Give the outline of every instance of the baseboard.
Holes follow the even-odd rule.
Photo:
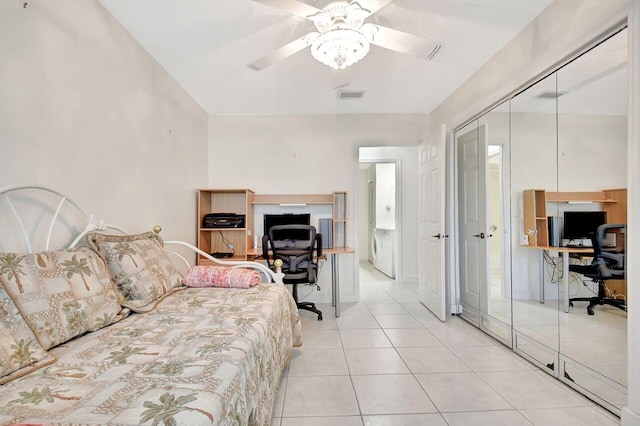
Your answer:
[[[629,407],[623,407],[621,414],[621,426],[640,426],[640,414],[636,413],[629,409]]]

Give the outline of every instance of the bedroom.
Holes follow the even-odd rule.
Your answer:
[[[216,146],[211,140],[213,134],[244,131],[258,133],[282,119],[282,128],[297,120],[300,126],[299,140],[308,137],[327,124],[316,120],[339,121],[340,135],[353,134],[357,136],[334,141],[332,163],[343,171],[321,180],[311,189],[306,185],[304,192],[323,192],[353,188],[353,147],[363,143],[414,143],[439,137],[442,122],[451,130],[522,83],[605,30],[618,20],[625,5],[638,2],[616,1],[598,10],[597,2],[572,2],[567,8],[583,3],[597,11],[580,15],[571,31],[559,35],[562,25],[556,21],[539,24],[550,31],[532,43],[530,58],[498,58],[483,72],[478,73],[443,104],[429,114],[404,114],[314,118],[268,116],[255,118],[253,129],[240,129],[234,117],[210,117],[112,17],[106,9],[92,2],[71,2],[67,10],[60,10],[41,1],[20,2],[4,0],[0,15],[1,53],[0,88],[0,133],[5,151],[0,160],[0,183],[41,182],[71,194],[75,200],[108,222],[117,223],[128,229],[138,229],[157,223],[162,224],[170,238],[192,240],[195,227],[195,188],[216,185],[222,178],[234,176],[233,186],[245,186],[265,193],[258,184],[278,177],[264,168],[256,169],[254,176],[242,172],[239,161],[224,161],[219,167],[210,167],[228,154],[211,161]],[[513,72],[502,71],[502,64],[522,59],[526,61]],[[231,149],[228,136],[217,149]],[[281,154],[274,152],[270,158],[277,162]],[[222,170],[225,163],[233,170]],[[286,188],[295,193],[299,187]]]

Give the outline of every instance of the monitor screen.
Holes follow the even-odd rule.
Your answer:
[[[564,222],[563,237],[570,240],[581,239],[587,239],[591,238],[591,234],[596,232],[598,226],[606,223],[606,212],[602,211],[564,211]]]
[[[268,235],[269,230],[272,226],[281,225],[310,225],[310,214],[264,214],[264,231],[265,235]],[[309,231],[303,230],[288,230],[286,231],[280,231],[274,234],[274,239],[279,240],[309,240],[310,236]]]

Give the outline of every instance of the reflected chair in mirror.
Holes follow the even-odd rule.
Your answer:
[[[596,232],[591,237],[594,252],[591,265],[569,265],[569,271],[582,275],[590,279],[598,285],[598,291],[597,296],[589,297],[578,297],[568,299],[572,307],[574,301],[588,301],[587,312],[590,315],[594,315],[594,307],[598,305],[609,305],[617,308],[626,311],[626,301],[611,296],[606,285],[606,280],[616,280],[625,279],[625,264],[624,241],[626,224],[606,224],[598,227]],[[611,241],[614,240],[613,246],[604,245],[606,241]],[[605,238],[607,234],[615,236],[615,237]]]
[[[318,262],[322,254],[322,238],[314,226],[306,225],[277,225],[271,227],[263,238],[262,242],[263,254],[271,252],[271,256],[264,255],[269,268],[276,271],[277,267],[275,263],[278,259],[282,261],[281,269],[284,276],[283,283],[293,285],[292,294],[298,308],[318,314],[318,321],[322,320],[322,312],[316,308],[315,304],[311,302],[298,302],[298,285],[303,284],[317,285],[319,267]]]

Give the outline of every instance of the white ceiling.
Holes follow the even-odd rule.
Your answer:
[[[361,100],[338,100],[333,86],[331,69],[312,58],[308,48],[262,71],[252,71],[247,64],[315,29],[311,22],[274,8],[248,0],[99,0],[113,15],[169,73],[209,114],[222,115],[338,114],[351,113],[429,113],[543,10],[553,0],[397,0],[375,14],[368,21],[439,41],[444,45],[435,58],[429,62],[374,46],[363,60],[351,67],[351,90],[367,90]],[[303,2],[322,9],[331,0],[303,0]]]

